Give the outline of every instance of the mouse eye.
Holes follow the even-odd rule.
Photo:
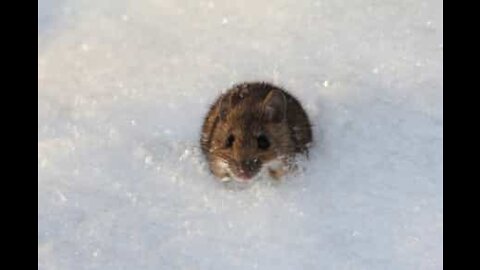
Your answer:
[[[257,137],[257,141],[258,147],[259,148],[263,150],[269,149],[270,143],[268,139],[265,135],[261,135]]]
[[[231,148],[235,139],[236,138],[232,135],[229,135],[226,141],[225,146],[227,148]]]

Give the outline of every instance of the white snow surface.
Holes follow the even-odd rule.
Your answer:
[[[443,4],[440,0],[351,0],[299,1],[289,0],[261,1],[115,0],[107,1],[39,0],[38,55],[38,269],[336,269],[423,269],[443,269]],[[212,177],[199,150],[200,127],[205,113],[218,94],[233,84],[253,80],[269,81],[285,87],[303,103],[311,119],[315,140],[310,159],[302,163],[306,169],[276,185],[264,179],[244,189],[225,186]]]

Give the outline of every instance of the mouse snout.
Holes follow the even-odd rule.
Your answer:
[[[261,161],[257,158],[252,158],[250,159],[246,159],[241,161],[239,165],[240,165],[239,176],[243,178],[248,179],[254,176],[259,170],[261,166]]]
[[[250,170],[248,171],[253,171],[260,167],[260,160],[257,158],[251,158],[253,159],[248,159],[241,161],[242,169]]]

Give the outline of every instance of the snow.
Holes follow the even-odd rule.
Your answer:
[[[133,0],[107,1],[39,0],[38,63],[38,269],[443,269],[443,3],[437,0],[417,1],[410,0],[244,1]],[[313,123],[315,140],[310,159],[302,164],[305,170],[278,184],[263,180],[244,188],[224,185],[210,175],[199,149],[200,126],[210,104],[220,92],[236,82],[264,80],[282,85],[302,101]]]

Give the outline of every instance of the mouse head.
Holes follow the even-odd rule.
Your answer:
[[[275,89],[267,91],[257,91],[253,89],[241,88],[221,96],[221,100],[217,109],[219,117],[218,125],[213,135],[210,154],[210,161],[212,169],[216,175],[229,176],[236,180],[246,181],[256,176],[265,165],[280,158],[290,152],[292,147],[286,118],[287,102],[285,95],[281,90]]]

